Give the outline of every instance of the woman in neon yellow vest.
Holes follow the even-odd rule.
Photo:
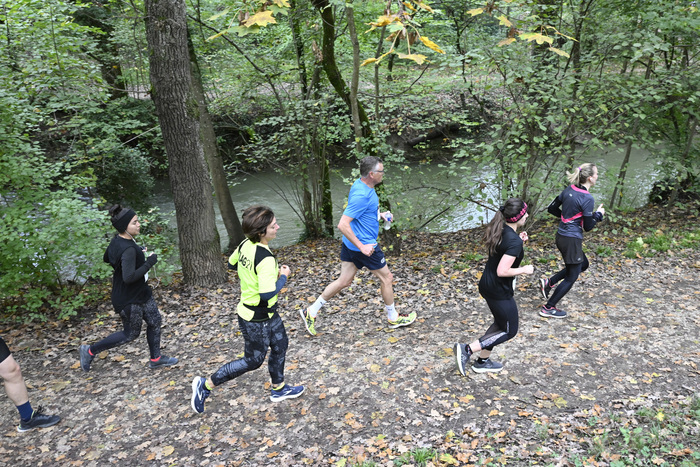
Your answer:
[[[264,206],[252,206],[244,211],[242,219],[242,227],[247,239],[243,241],[229,259],[229,267],[237,270],[241,288],[241,296],[237,309],[239,326],[245,341],[245,349],[243,358],[225,364],[208,378],[197,376],[192,383],[192,394],[191,403],[193,410],[199,413],[204,412],[204,403],[214,387],[260,367],[264,361],[268,348],[271,350],[268,365],[272,386],[270,399],[275,402],[298,397],[304,392],[304,386],[292,386],[284,383],[284,367],[288,340],[284,325],[277,311],[277,296],[285,284],[290,273],[289,267],[285,265],[278,266],[277,260],[269,248],[268,243],[275,238],[279,226],[271,209]]]

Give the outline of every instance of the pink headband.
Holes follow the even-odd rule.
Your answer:
[[[514,223],[518,221],[524,216],[526,212],[528,207],[526,203],[524,201],[522,210],[515,216],[510,218],[506,218],[506,222],[510,223]]]

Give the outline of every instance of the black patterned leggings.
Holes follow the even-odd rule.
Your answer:
[[[212,382],[217,386],[225,382],[235,378],[247,372],[259,368],[263,363],[269,347],[271,351],[268,361],[268,368],[272,384],[276,386],[284,382],[284,370],[286,353],[288,346],[288,339],[284,325],[279,315],[275,315],[272,319],[260,322],[250,322],[238,317],[239,326],[245,341],[244,357],[240,359],[227,363],[220,367],[211,377]]]
[[[482,349],[490,351],[496,346],[511,339],[518,334],[519,320],[517,305],[513,297],[505,300],[497,300],[486,298],[485,299],[494,318],[494,322],[479,340]]]
[[[140,335],[142,326],[142,321],[146,321],[147,327],[146,335],[150,353],[150,359],[156,359],[160,357],[161,317],[157,305],[152,297],[146,303],[128,305],[120,314],[124,328],[123,330],[112,334],[90,346],[90,352],[94,355],[101,352],[134,340]]]

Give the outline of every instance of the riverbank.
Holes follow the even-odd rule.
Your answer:
[[[269,378],[264,367],[215,389],[201,416],[189,408],[190,382],[195,375],[207,375],[244,351],[233,311],[238,300],[237,279],[216,290],[192,289],[177,283],[155,291],[162,312],[164,353],[181,358],[177,366],[155,372],[148,369],[145,337],[98,357],[87,374],[79,370],[77,349],[80,344],[94,341],[117,329],[117,320],[105,302],[71,321],[11,326],[1,331],[23,369],[33,405],[41,404],[64,417],[54,428],[19,434],[15,431],[16,412],[8,402],[0,415],[0,452],[6,464],[59,465],[396,465],[416,463],[416,454],[436,452],[435,465],[608,465],[631,458],[658,464],[691,465],[700,461],[697,446],[700,422],[698,336],[700,330],[698,208],[685,209],[648,207],[613,224],[603,223],[586,236],[585,249],[593,263],[560,305],[571,314],[565,320],[548,320],[536,314],[542,303],[536,281],[559,268],[559,257],[553,242],[555,220],[543,222],[530,232],[525,256],[535,267],[535,275],[518,279],[516,300],[520,309],[520,332],[515,339],[495,349],[494,357],[506,365],[502,373],[458,375],[451,344],[477,338],[490,323],[490,314],[475,288],[484,261],[479,229],[446,234],[405,234],[402,256],[389,257],[399,309],[418,311],[419,320],[410,327],[394,330],[387,328],[375,278],[362,272],[352,286],[327,304],[317,321],[318,336],[308,336],[298,315],[339,272],[338,240],[311,241],[274,250],[281,263],[288,264],[294,272],[281,296],[281,311],[290,339],[286,380],[308,387],[301,398],[276,404],[269,401]]]

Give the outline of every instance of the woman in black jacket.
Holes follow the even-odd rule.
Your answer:
[[[87,372],[96,354],[134,340],[140,335],[143,320],[147,325],[147,340],[150,352],[150,369],[174,365],[178,362],[177,358],[164,356],[160,354],[161,315],[153,298],[151,289],[147,282],[147,273],[157,262],[157,255],[145,253],[145,249],[136,244],[135,237],[141,232],[138,217],[133,210],[116,205],[109,209],[112,224],[118,232],[111,241],[102,259],[111,265],[114,270],[112,281],[112,292],[111,297],[115,312],[120,315],[124,329],[110,335],[93,345],[81,345],[79,349],[81,369]]]

